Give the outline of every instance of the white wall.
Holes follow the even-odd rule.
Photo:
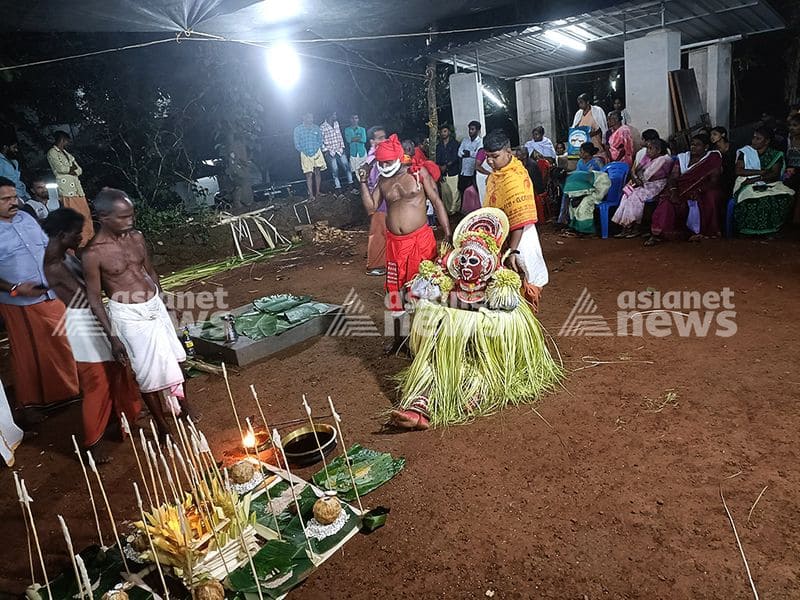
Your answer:
[[[520,143],[523,144],[530,139],[532,129],[537,126],[543,126],[545,130],[545,135],[552,140],[554,144],[560,139],[565,139],[566,132],[559,133],[556,129],[553,88],[551,78],[524,78],[516,81],[516,98]]]
[[[486,131],[484,113],[483,97],[477,73],[458,73],[450,76],[449,80],[450,96],[456,138],[460,140],[468,135],[467,131],[469,122],[475,120],[480,122],[482,126],[481,135],[485,135]]]
[[[674,123],[668,78],[668,71],[680,69],[681,61],[681,32],[658,30],[642,37],[626,41],[624,47],[625,69],[626,107],[630,114],[632,124],[640,131],[649,128],[656,129],[664,140],[673,132]]]

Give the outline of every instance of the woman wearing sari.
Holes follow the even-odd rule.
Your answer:
[[[595,206],[603,201],[611,186],[611,180],[608,174],[602,170],[603,166],[602,160],[592,156],[597,152],[591,143],[585,143],[581,147],[582,170],[577,170],[568,175],[564,188],[564,200],[567,204],[569,219],[569,229],[581,235],[589,235],[595,233],[594,224],[594,214]],[[565,232],[568,237],[573,232]]]
[[[633,238],[639,235],[638,227],[642,219],[645,203],[649,200],[658,196],[663,190],[673,166],[672,158],[668,155],[668,145],[664,140],[658,139],[646,142],[646,155],[638,164],[629,184],[625,186],[620,204],[613,216],[612,221],[622,226],[623,230],[614,237],[621,238]]]
[[[719,183],[722,163],[721,155],[716,151],[709,151],[710,139],[704,134],[700,133],[692,137],[689,151],[677,155],[667,186],[658,197],[658,202],[652,217],[651,234],[644,246],[652,246],[663,240],[685,239],[688,233],[687,222],[690,211],[690,203],[699,210],[699,227],[691,239],[696,241],[705,236],[712,237],[720,233],[717,212],[721,191]]]
[[[610,157],[612,162],[625,162],[630,169],[634,157],[633,146],[633,139],[630,128],[623,123],[621,114],[617,111],[613,111],[608,114],[607,121],[610,133],[606,150],[606,154]]]
[[[598,155],[598,150],[592,142],[585,142],[580,146],[579,159],[577,162],[575,171],[567,175],[567,180],[576,173],[582,172],[585,173],[592,171],[602,171],[605,164],[603,158]],[[562,193],[562,202],[558,218],[557,223],[568,227],[570,222],[569,199],[566,193]]]
[[[737,153],[736,172],[738,176],[735,183],[733,192],[735,201],[734,217],[737,231],[745,235],[768,235],[776,233],[790,218],[794,201],[794,191],[781,182],[785,161],[783,152],[773,149],[770,145],[772,138],[772,131],[761,127],[756,129],[753,135],[751,145],[741,148]]]
[[[598,151],[602,152],[605,133],[608,128],[605,113],[601,107],[592,105],[588,94],[584,93],[579,96],[577,101],[579,109],[575,114],[573,120],[572,127],[588,127],[591,141]]]
[[[786,155],[786,169],[783,179],[784,183],[795,192],[795,205],[793,219],[793,224],[800,224],[800,191],[800,115],[794,114],[789,117],[788,122],[787,148]]]

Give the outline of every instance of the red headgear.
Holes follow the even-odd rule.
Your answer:
[[[388,139],[378,144],[375,150],[375,156],[378,161],[383,162],[389,162],[404,158],[404,152],[401,143],[396,134],[392,134]]]

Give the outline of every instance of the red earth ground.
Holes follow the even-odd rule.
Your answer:
[[[348,441],[407,457],[406,470],[367,498],[367,505],[391,507],[388,525],[369,536],[358,535],[291,596],[312,599],[438,598],[677,599],[752,597],[743,564],[720,494],[721,488],[737,526],[755,584],[764,599],[800,598],[800,540],[798,450],[800,375],[798,368],[800,261],[797,241],[708,241],[700,244],[672,243],[645,250],[639,240],[564,239],[546,233],[543,244],[552,275],[543,297],[540,320],[555,337],[568,372],[563,388],[540,399],[536,410],[524,405],[465,426],[391,436],[380,431],[394,396],[390,377],[408,363],[382,354],[384,337],[320,337],[278,357],[244,368],[231,381],[241,412],[255,414],[247,387],[254,383],[268,403],[268,418],[275,422],[301,417],[301,393],[321,412],[327,394],[335,399]],[[733,290],[738,332],[731,337],[558,337],[558,332],[585,286],[592,295],[602,316],[615,317],[618,294],[624,290]],[[19,449],[16,468],[28,483],[50,574],[69,565],[55,515],[65,516],[78,548],[96,540],[80,469],[73,457],[68,433],[79,433],[79,406],[73,405],[39,425],[40,437]],[[342,302],[354,287],[370,316],[383,323],[381,280],[364,276],[364,232],[354,245],[306,246],[295,254],[214,277],[234,306],[273,292],[309,293],[324,301]],[[0,548],[0,588],[14,594],[24,590],[28,570],[24,530],[9,469],[0,472],[4,544]],[[221,378],[205,374],[191,381],[190,391],[204,418],[200,424],[219,456],[237,446],[236,427]],[[135,515],[131,488],[137,472],[128,444],[110,444],[115,461],[102,469],[118,519]]]

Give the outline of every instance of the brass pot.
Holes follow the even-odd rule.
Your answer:
[[[337,445],[337,432],[334,427],[326,424],[316,423],[314,427],[316,432],[316,438],[310,424],[294,430],[283,437],[282,441],[285,455],[288,461],[292,464],[299,467],[309,466],[321,461],[323,457],[328,455]],[[319,447],[317,443],[317,436],[319,440]]]

